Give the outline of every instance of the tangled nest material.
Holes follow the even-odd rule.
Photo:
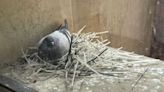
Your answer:
[[[26,51],[24,51],[22,50],[23,57],[22,55],[21,62],[24,61],[25,63],[19,66],[19,68],[22,68],[23,70],[27,70],[28,78],[26,74],[24,77],[26,76],[26,78],[32,82],[34,82],[40,80],[45,80],[55,75],[63,75],[67,78],[68,77],[72,77],[72,86],[76,76],[87,76],[92,74],[95,73],[99,75],[101,75],[101,73],[97,71],[94,67],[98,65],[97,61],[98,62],[101,61],[103,62],[104,57],[101,57],[104,52],[108,50],[106,46],[107,45],[109,44],[108,40],[103,40],[102,38],[100,39],[104,41],[99,41],[98,38],[101,38],[97,35],[108,33],[108,31],[96,33],[91,32],[89,33],[80,33],[84,30],[85,26],[81,29],[80,29],[78,33],[72,33],[73,37],[71,46],[71,50],[69,54],[68,55],[68,59],[65,65],[65,61],[59,61],[58,65],[53,65],[43,60],[38,56],[36,48],[30,48]],[[41,79],[41,78],[45,72],[47,77],[43,79]],[[16,67],[18,68],[18,66]],[[30,72],[32,73],[29,73]]]
[[[36,48],[31,48],[26,51],[22,51],[22,58],[20,59],[21,63],[16,65],[13,71],[13,75],[22,80],[25,82],[30,82],[34,83],[38,81],[43,81],[48,79],[52,77],[56,77],[58,76],[65,77],[67,83],[68,81],[71,87],[72,86],[74,85],[75,78],[79,77],[80,76],[88,76],[92,74],[96,74],[100,76],[109,76],[118,77],[118,78],[122,75],[127,74],[129,70],[131,67],[142,66],[149,64],[153,64],[155,62],[147,62],[151,60],[152,59],[147,59],[143,60],[143,57],[141,57],[137,55],[136,56],[132,53],[129,53],[120,51],[121,47],[116,50],[115,50],[107,46],[107,45],[111,43],[106,39],[104,40],[100,35],[108,33],[108,31],[102,32],[95,32],[83,33],[81,32],[85,29],[85,25],[84,27],[80,29],[77,33],[73,33],[73,38],[71,48],[71,50],[68,56],[68,59],[66,65],[64,61],[60,61],[58,65],[53,65],[43,60],[37,55]],[[144,71],[137,71],[137,73],[141,73]],[[24,61],[24,63],[21,62]],[[105,71],[108,70],[108,72]]]

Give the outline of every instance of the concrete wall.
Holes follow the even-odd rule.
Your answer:
[[[16,59],[20,53],[21,48],[26,48],[26,47],[35,45],[38,40],[43,36],[51,31],[61,24],[65,18],[67,18],[69,22],[70,26],[72,26],[72,15],[71,4],[70,0],[0,0],[0,62],[7,62],[11,61],[16,60]]]
[[[72,0],[73,18],[74,26],[75,30],[79,29],[81,27],[86,24],[88,28],[87,27],[87,31],[104,31],[108,30],[111,32],[106,36],[111,42],[111,46],[116,47],[122,47],[125,49],[123,50],[133,51],[139,54],[149,55],[152,33],[152,18],[154,14],[154,9],[156,0]]]
[[[83,25],[87,25],[86,31],[102,31],[109,30],[110,32],[106,37],[110,39],[112,43],[111,46],[116,47],[124,47],[124,49],[130,51],[134,51],[140,54],[148,54],[150,45],[151,35],[152,30],[151,25],[152,18],[155,0],[0,0],[0,62],[7,62],[16,60],[20,53],[21,48],[26,48],[26,47],[35,45],[38,40],[43,36],[51,31],[63,22],[63,19],[67,18],[72,31],[74,32],[81,28]]]

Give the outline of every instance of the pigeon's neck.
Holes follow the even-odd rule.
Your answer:
[[[63,34],[68,38],[69,42],[71,42],[71,35],[69,31],[67,30],[69,29],[64,29],[66,28],[63,29],[62,28],[59,32]]]

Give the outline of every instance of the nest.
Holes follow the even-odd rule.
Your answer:
[[[68,54],[67,55],[67,59],[66,63],[62,58],[58,63],[57,66],[47,62],[52,62],[50,61],[46,61],[40,58],[37,53],[37,48],[35,47],[31,47],[25,51],[23,50],[22,49],[22,54],[23,54],[18,65],[18,62],[15,67],[15,73],[21,70],[21,72],[25,72],[26,73],[21,73],[18,75],[22,74],[22,76],[21,76],[25,82],[32,82],[41,81],[45,80],[54,76],[64,76],[66,79],[72,77],[72,81],[71,86],[73,86],[75,78],[79,76],[88,76],[95,73],[95,74],[100,75],[104,73],[102,73],[97,71],[96,68],[96,67],[102,65],[99,63],[103,63],[103,61],[107,60],[106,56],[104,54],[108,49],[106,45],[108,45],[110,42],[109,43],[107,39],[103,41],[102,37],[100,42],[99,38],[101,38],[97,35],[108,33],[108,31],[96,33],[92,32],[86,33],[80,33],[84,30],[85,26],[81,29],[80,29],[78,33],[73,33],[72,36],[71,48]],[[115,75],[109,73],[108,75],[113,76]],[[19,74],[14,74],[17,75]]]
[[[37,49],[35,48],[36,47],[30,48],[25,51],[22,50],[22,56],[19,63],[15,64],[13,69],[12,70],[12,74],[14,77],[27,83],[34,83],[38,81],[45,81],[50,78],[55,77],[61,77],[65,78],[65,82],[71,87],[75,86],[74,85],[75,79],[82,76],[89,76],[95,74],[99,76],[108,76],[121,79],[121,78],[125,79],[125,77],[124,76],[128,74],[132,75],[133,73],[138,74],[143,74],[147,71],[147,68],[142,69],[135,71],[130,68],[135,67],[140,67],[145,66],[156,63],[152,61],[156,61],[156,60],[143,57],[144,56],[139,56],[135,54],[132,51],[131,53],[127,52],[121,50],[121,48],[116,49],[106,46],[110,44],[110,43],[107,39],[103,39],[100,35],[108,33],[108,31],[102,32],[93,32],[85,33],[81,32],[85,29],[85,25],[84,27],[80,29],[77,33],[73,33],[72,42],[70,52],[67,57],[67,62],[61,60],[58,64],[59,65],[53,65],[41,59],[37,54]],[[142,76],[137,79],[139,80],[143,75]]]

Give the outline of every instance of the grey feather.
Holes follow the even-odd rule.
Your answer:
[[[54,31],[54,32],[49,34],[42,38],[39,42],[38,51],[38,55],[43,59],[53,60],[55,64],[59,59],[63,58],[63,56],[67,55],[69,51],[71,39],[71,35],[68,29],[68,25],[66,19],[65,21],[65,25],[63,26],[59,29]]]

